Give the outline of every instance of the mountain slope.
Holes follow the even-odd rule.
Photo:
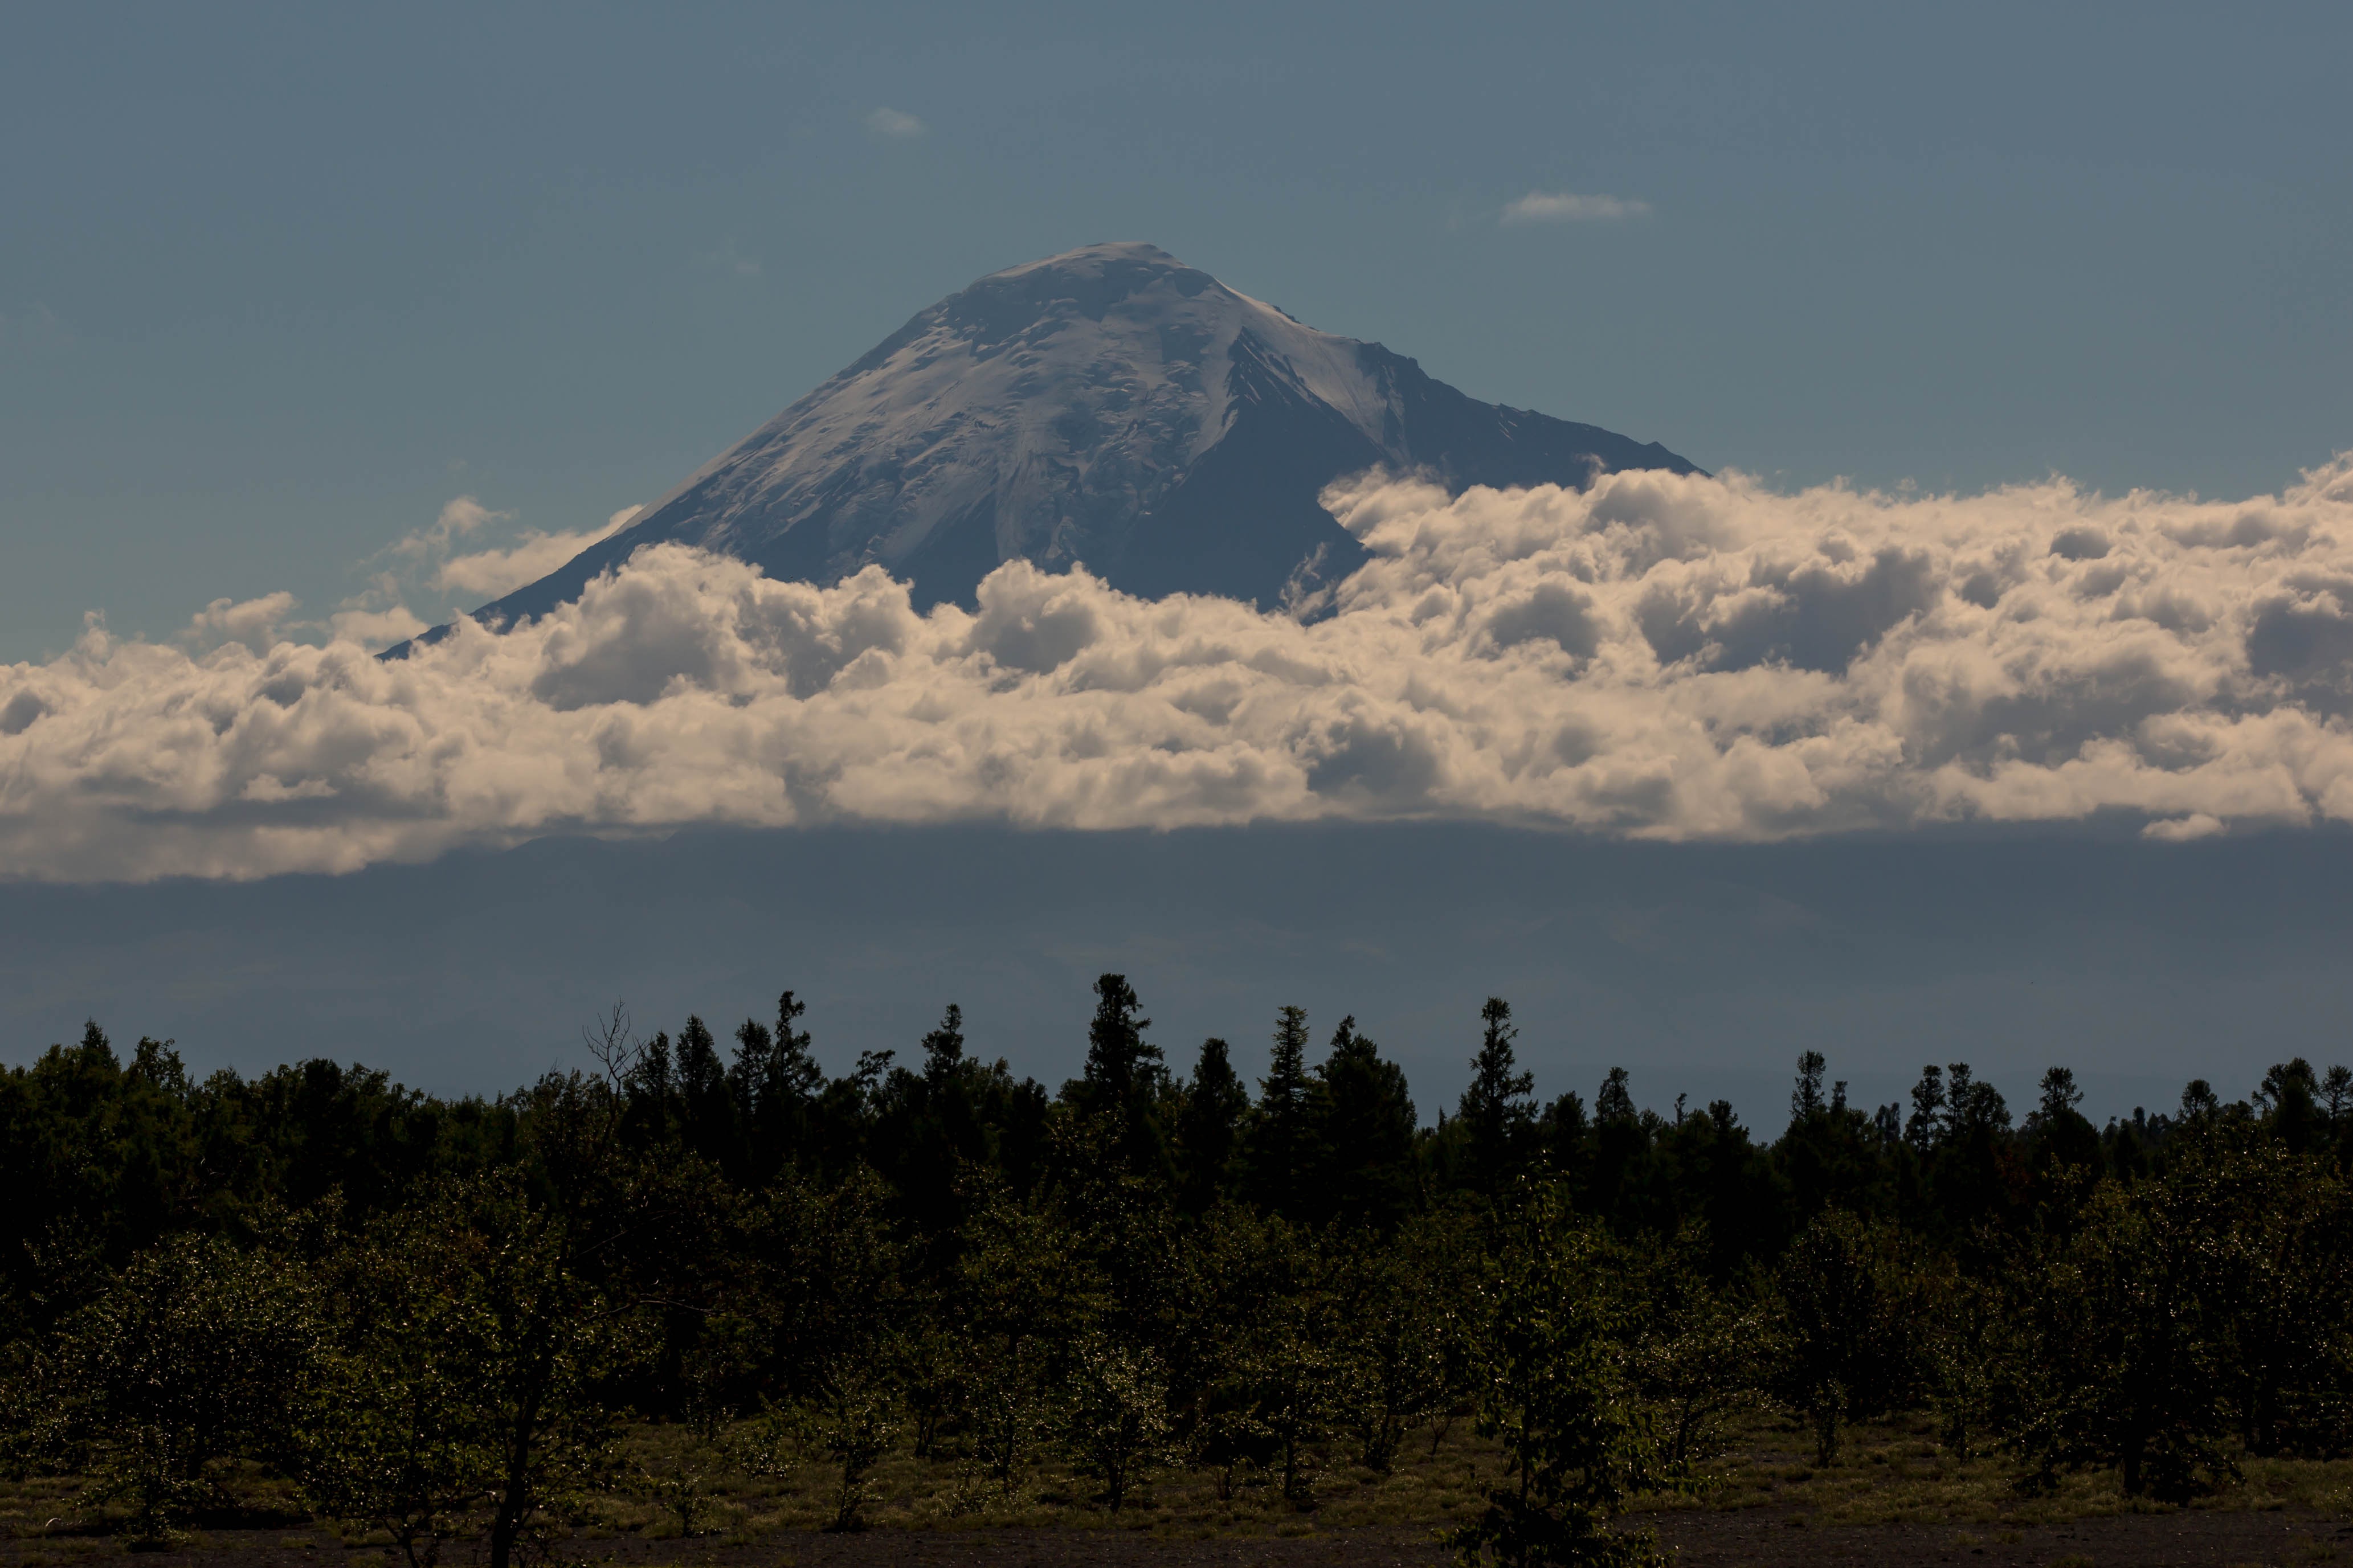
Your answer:
[[[1587,482],[1595,468],[1694,469],[1675,453],[1598,428],[1474,401],[1382,346],[1318,332],[1148,245],[1105,243],[994,274],[938,303],[696,474],[622,531],[477,614],[494,626],[543,614],[648,542],[682,541],[754,562],[774,577],[832,581],[875,561],[913,583],[918,605],[972,596],[986,572],[1018,554],[1052,569],[1078,563],[1135,594],[1215,593],[1273,606],[1294,581],[1334,579],[1361,561],[1362,550],[1314,501],[1324,483],[1377,464],[1433,471],[1452,486]]]

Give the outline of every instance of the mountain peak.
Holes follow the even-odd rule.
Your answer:
[[[875,562],[913,581],[918,604],[971,599],[980,577],[1017,555],[1055,570],[1081,562],[1118,587],[1136,593],[1208,592],[1272,605],[1305,585],[1351,571],[1363,551],[1315,502],[1331,479],[1377,465],[1429,472],[1452,485],[1585,484],[1602,468],[1694,468],[1672,452],[1598,428],[1474,401],[1380,345],[1319,332],[1148,243],[1098,243],[990,274],[936,303],[648,509],[636,522],[547,577],[477,612],[494,626],[544,613],[644,544],[678,540],[754,562],[774,577],[832,581]]]
[[[1019,286],[1038,279],[1067,280],[1076,288],[1094,284],[1131,291],[1166,279],[1188,294],[1220,286],[1211,275],[1190,267],[1161,247],[1141,241],[1099,242],[1004,269],[980,279],[962,292],[966,293],[997,286]]]

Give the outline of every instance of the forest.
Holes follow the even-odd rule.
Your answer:
[[[643,1039],[618,1006],[586,1032],[579,1064],[499,1099],[438,1100],[329,1059],[195,1079],[167,1041],[119,1050],[99,1026],[0,1075],[0,1469],[89,1530],[153,1545],[238,1518],[328,1521],[416,1568],[455,1548],[501,1568],[628,1527],[691,1537],[731,1519],[721,1478],[765,1478],[811,1500],[797,1528],[866,1529],[922,1474],[922,1521],[1135,1521],[1180,1484],[1239,1519],[1309,1518],[1340,1483],[1464,1453],[1474,1491],[1426,1523],[1464,1563],[1646,1563],[1661,1552],[1637,1505],[1708,1499],[1742,1424],[1772,1421],[1829,1472],[1868,1423],[1912,1419],[1926,1463],[1991,1466],[2020,1498],[2096,1483],[2133,1508],[2195,1505],[2270,1459],[2338,1460],[2353,1445],[2353,1073],[2297,1059],[2271,1067],[2243,1102],[2192,1080],[2174,1109],[2094,1126],[2063,1066],[2021,1114],[1962,1063],[1926,1066],[1906,1103],[1863,1107],[1807,1052],[1778,1131],[1746,1128],[1727,1103],[1639,1110],[1622,1068],[1583,1096],[1537,1100],[1503,999],[1463,1019],[1469,1084],[1425,1123],[1400,1068],[1345,1017],[1326,1033],[1281,1008],[1266,1077],[1246,1084],[1219,1038],[1170,1061],[1124,976],[1098,980],[1082,1076],[1054,1089],[967,1052],[957,1007],[907,1053],[867,1052],[844,1077],[819,1068],[801,999],[720,1037],[698,1017]]]

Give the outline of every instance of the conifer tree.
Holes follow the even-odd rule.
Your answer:
[[[731,1168],[735,1158],[736,1134],[735,1103],[712,1035],[699,1016],[690,1016],[677,1042],[677,1074],[680,1100],[691,1148],[714,1163]]]
[[[1188,1213],[1204,1213],[1222,1196],[1237,1156],[1242,1122],[1250,1104],[1248,1093],[1230,1066],[1229,1046],[1223,1039],[1212,1037],[1204,1041],[1194,1070],[1188,1081],[1176,1134],[1180,1173],[1179,1203]]]
[[[1582,1097],[1573,1089],[1563,1093],[1545,1108],[1534,1134],[1549,1165],[1573,1194],[1586,1190],[1593,1159],[1590,1121]]]
[[[1917,1152],[1925,1154],[1934,1146],[1941,1133],[1947,1101],[1941,1068],[1931,1063],[1923,1067],[1921,1079],[1910,1092],[1913,1112],[1905,1128],[1905,1141]]]
[[[2300,1152],[2325,1139],[2326,1118],[2318,1104],[2319,1079],[2309,1062],[2302,1057],[2269,1068],[2254,1095],[2254,1108],[2263,1116],[2274,1136],[2291,1152]]]
[[[2063,1114],[2074,1112],[2083,1100],[2082,1091],[2077,1088],[2073,1072],[2065,1067],[2054,1066],[2048,1069],[2040,1083],[2042,1095],[2041,1112],[2047,1119],[2054,1119]]]
[[[785,1111],[800,1111],[825,1089],[825,1075],[811,1055],[812,1037],[808,1031],[795,1026],[807,1011],[807,1005],[789,989],[780,994],[772,1046],[759,1062],[756,1079],[748,1087],[752,1097],[759,1103],[764,1120]]]
[[[1152,1021],[1140,1016],[1142,1004],[1123,974],[1105,973],[1095,983],[1097,1008],[1090,1027],[1084,1081],[1102,1098],[1123,1107],[1134,1101],[1142,1091],[1151,1088],[1161,1060],[1161,1050],[1143,1038]]]
[[[2328,1068],[2322,1081],[2321,1101],[2332,1124],[2341,1123],[2353,1115],[2353,1070],[2339,1063]]]
[[[965,1038],[962,1029],[961,1006],[952,1003],[947,1005],[940,1025],[923,1037],[922,1044],[925,1059],[923,1073],[926,1079],[935,1085],[956,1071],[964,1060]]]
[[[1517,1034],[1507,1001],[1491,995],[1482,1008],[1482,1040],[1472,1061],[1472,1081],[1461,1099],[1459,1112],[1466,1142],[1472,1190],[1493,1197],[1524,1160],[1534,1115],[1533,1074],[1517,1070],[1514,1043]]]
[[[1280,1008],[1271,1043],[1269,1073],[1261,1082],[1261,1094],[1250,1124],[1250,1161],[1253,1194],[1261,1205],[1286,1217],[1297,1217],[1303,1210],[1303,1177],[1308,1173],[1313,1157],[1314,1084],[1306,1067],[1307,1021],[1303,1009],[1287,1005]]]
[[[1377,1043],[1356,1032],[1353,1016],[1344,1018],[1332,1037],[1329,1054],[1316,1070],[1314,1165],[1309,1210],[1317,1221],[1390,1230],[1416,1205],[1419,1187],[1415,1155],[1416,1113],[1401,1068],[1381,1057]]]
[[[641,1048],[623,1077],[622,1089],[628,1103],[631,1134],[640,1143],[666,1143],[675,1133],[680,1110],[677,1080],[670,1041],[666,1032],[660,1032]]]
[[[1166,1155],[1159,1102],[1166,1087],[1161,1048],[1144,1037],[1152,1022],[1141,1016],[1141,1003],[1124,975],[1106,973],[1096,981],[1097,1009],[1091,1023],[1084,1079],[1064,1091],[1098,1127],[1117,1163],[1134,1175],[1160,1170]]]
[[[2071,1069],[2054,1065],[2041,1079],[2042,1105],[2029,1121],[2030,1151],[2039,1200],[2050,1205],[2054,1214],[2073,1215],[2089,1197],[2092,1186],[2105,1167],[2099,1133],[2077,1110],[2083,1097]]]
[[[1610,1068],[1595,1097],[1589,1160],[1584,1173],[1587,1207],[1624,1235],[1642,1226],[1642,1165],[1651,1147],[1651,1130],[1639,1114],[1630,1092],[1629,1074],[1621,1066]]]
[[[1827,1108],[1821,1090],[1827,1060],[1820,1051],[1809,1050],[1800,1055],[1798,1082],[1791,1094],[1791,1119],[1793,1126],[1809,1121],[1823,1114]]]
[[[810,1054],[811,1034],[795,1026],[807,1006],[788,989],[780,995],[775,1030],[749,1018],[737,1030],[738,1051],[727,1075],[727,1093],[734,1109],[743,1145],[741,1176],[758,1185],[772,1182],[779,1173],[808,1159],[814,1102],[825,1088],[825,1076]]]
[[[1637,1113],[1630,1093],[1628,1071],[1620,1066],[1609,1068],[1594,1101],[1594,1116],[1600,1123],[1622,1123],[1636,1121]]]

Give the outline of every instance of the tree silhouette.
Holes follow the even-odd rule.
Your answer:
[[[1459,1114],[1467,1148],[1470,1188],[1484,1195],[1494,1197],[1524,1161],[1534,1115],[1533,1074],[1517,1069],[1514,1043],[1517,1034],[1507,1001],[1491,995],[1482,1008],[1482,1038],[1472,1060],[1472,1079],[1461,1099]]]

